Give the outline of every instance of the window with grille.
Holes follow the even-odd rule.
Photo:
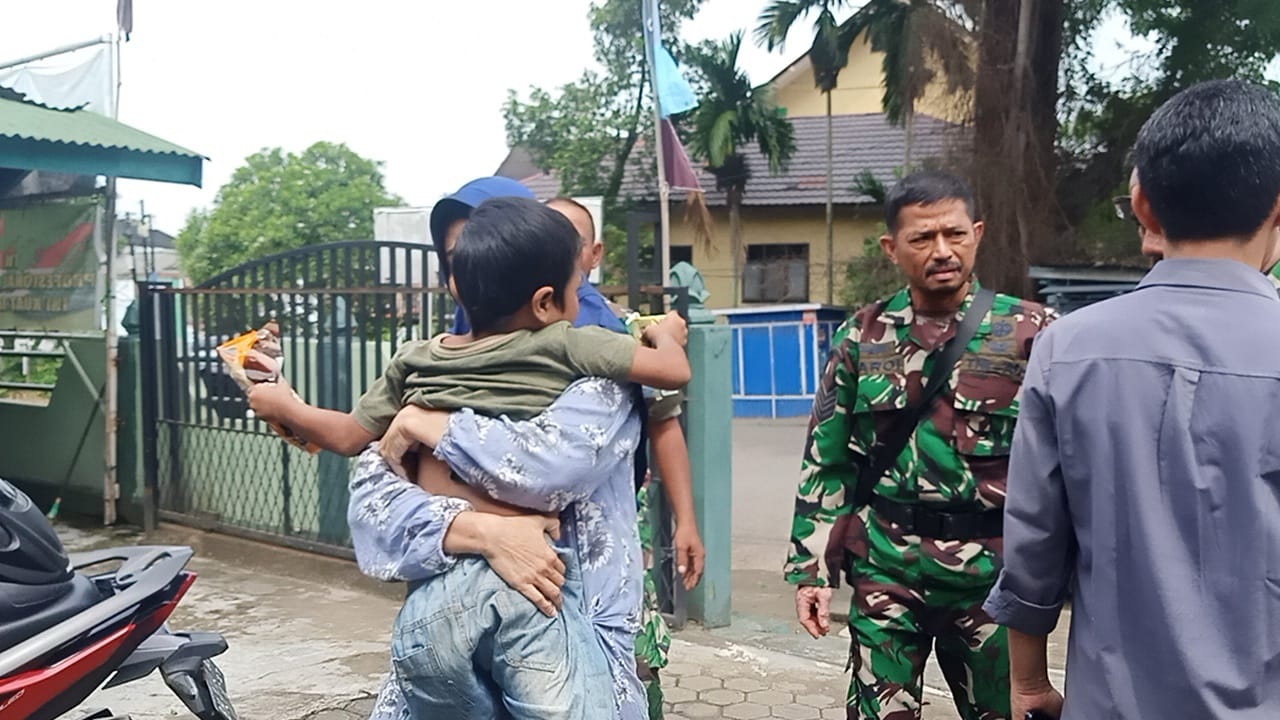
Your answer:
[[[742,281],[744,302],[776,303],[781,302],[807,302],[809,298],[809,244],[765,244],[748,246]]]

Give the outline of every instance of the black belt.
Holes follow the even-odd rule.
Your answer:
[[[871,498],[871,507],[878,515],[900,527],[905,533],[933,539],[946,540],[971,540],[1001,537],[1003,528],[1003,509],[997,509],[963,512],[944,512],[921,505],[901,503],[876,495]]]

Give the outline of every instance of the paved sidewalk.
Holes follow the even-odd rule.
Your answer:
[[[389,630],[403,596],[403,586],[377,583],[361,576],[352,563],[169,525],[149,539],[128,531],[78,530],[60,524],[59,531],[72,550],[142,542],[190,545],[197,551],[190,567],[200,575],[170,622],[176,630],[213,630],[226,636],[230,650],[216,660],[225,673],[233,700],[243,720],[361,720],[367,718],[389,663]],[[662,672],[668,719],[697,718],[781,718],[793,720],[843,718],[848,676],[842,667],[849,642],[845,633],[815,641],[799,633],[791,616],[792,592],[773,572],[735,572],[733,625],[710,631],[692,625],[676,634],[671,653],[672,664]],[[166,720],[186,716],[181,705],[158,676],[97,693],[87,703],[130,714],[135,720]],[[953,720],[957,717],[939,674],[931,663],[927,679],[924,720]],[[1060,654],[1062,638],[1055,638],[1055,652]]]

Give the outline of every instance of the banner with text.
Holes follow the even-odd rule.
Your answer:
[[[82,201],[44,204],[20,208],[0,209],[0,329],[75,331],[97,331],[99,327],[101,285],[98,281],[99,255],[95,240],[97,202]]]

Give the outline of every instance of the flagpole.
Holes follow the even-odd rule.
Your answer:
[[[113,525],[117,519],[117,500],[120,494],[117,473],[118,411],[118,367],[119,343],[115,305],[114,278],[117,247],[115,230],[117,201],[116,178],[110,175],[107,180],[104,228],[106,252],[105,275],[105,317],[106,379],[104,390],[106,410],[105,423],[104,451],[106,469],[104,477],[104,525]],[[113,72],[115,81],[111,117],[118,120],[119,113],[121,78],[121,51],[120,32],[114,38]]]
[[[59,55],[73,52],[98,45],[112,42],[111,36],[105,35],[95,39],[64,46],[47,51],[10,61],[0,62],[0,70],[4,70],[45,59]]]
[[[666,286],[670,271],[670,211],[669,207],[670,189],[666,176],[665,157],[661,127],[662,115],[659,96],[656,59],[657,55],[657,46],[661,39],[659,0],[644,0],[642,7],[644,18],[646,48],[654,112],[654,132],[659,196],[660,234],[657,250],[660,258],[661,268],[659,286]]]

